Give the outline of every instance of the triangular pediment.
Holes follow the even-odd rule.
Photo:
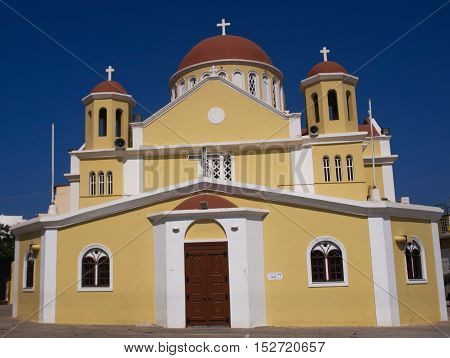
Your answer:
[[[143,128],[143,145],[165,145],[207,143],[232,141],[259,140],[289,137],[289,117],[255,97],[240,89],[226,80],[217,77],[206,79],[179,98],[166,106],[140,124]]]

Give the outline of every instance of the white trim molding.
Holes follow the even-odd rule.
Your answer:
[[[78,292],[109,292],[113,291],[113,257],[112,253],[105,245],[97,243],[92,243],[94,244],[90,244],[81,250],[77,262],[78,266],[77,273],[77,288]],[[109,283],[110,283],[108,287],[82,287],[82,260],[84,256],[88,251],[92,249],[96,249],[97,248],[104,251],[108,255],[109,259]]]
[[[169,328],[186,328],[185,295],[185,263],[184,246],[186,233],[191,224],[202,218],[206,218],[216,221],[225,231],[228,243],[229,276],[230,290],[230,312],[232,328],[248,328],[266,325],[266,304],[265,299],[263,233],[262,222],[269,211],[243,208],[225,209],[185,210],[165,212],[153,214],[148,217],[154,226],[155,311],[157,324]]]
[[[392,232],[390,219],[383,217],[369,217],[368,220],[370,244],[372,265],[374,294],[375,298],[376,318],[378,326],[396,326],[400,325],[400,319],[394,258]]]
[[[348,83],[356,86],[360,78],[341,72],[337,72],[335,73],[320,73],[302,80],[300,83],[301,90],[304,91],[308,87],[312,85],[317,82],[324,81],[343,81],[344,83]]]
[[[438,295],[439,304],[440,312],[440,317],[442,321],[448,321],[448,315],[446,303],[445,291],[443,275],[443,271],[441,253],[438,224],[435,220],[431,224],[432,237],[433,243],[433,250],[435,265]]]
[[[322,236],[314,239],[309,245],[306,252],[306,258],[308,278],[308,287],[312,288],[315,287],[348,287],[348,279],[347,256],[346,252],[345,247],[341,242],[334,238],[329,236]],[[312,278],[311,257],[311,250],[318,244],[324,241],[328,241],[332,243],[338,247],[341,251],[342,255],[342,260],[344,279],[343,281],[312,282]]]
[[[55,323],[56,309],[56,284],[57,262],[57,244],[58,234],[57,229],[45,229],[42,235],[40,253],[40,286],[39,291],[40,295],[39,304],[39,321],[43,323]]]

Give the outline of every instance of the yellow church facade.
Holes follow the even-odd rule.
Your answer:
[[[16,237],[13,316],[49,323],[114,324],[148,324],[176,328],[199,325],[216,325],[234,327],[279,326],[392,326],[447,320],[437,222],[441,215],[441,209],[396,202],[393,169],[397,156],[390,152],[390,134],[371,119],[359,125],[355,93],[358,80],[337,63],[328,60],[328,51],[323,48],[324,61],[314,66],[301,83],[306,109],[303,113],[289,113],[284,100],[283,74],[258,45],[242,37],[223,34],[203,40],[191,49],[169,81],[171,102],[145,120],[132,115],[136,100],[110,75],[81,100],[85,107],[85,140],[79,150],[71,151],[67,208],[51,215],[42,215],[12,227]]]

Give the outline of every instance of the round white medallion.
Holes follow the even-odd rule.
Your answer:
[[[212,107],[208,112],[208,117],[209,121],[213,124],[219,124],[224,120],[225,116],[225,112],[221,108],[217,107]]]

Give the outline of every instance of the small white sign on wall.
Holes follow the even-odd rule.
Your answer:
[[[270,272],[268,273],[267,274],[267,279],[269,280],[273,280],[278,281],[283,280],[283,273],[281,272]]]

